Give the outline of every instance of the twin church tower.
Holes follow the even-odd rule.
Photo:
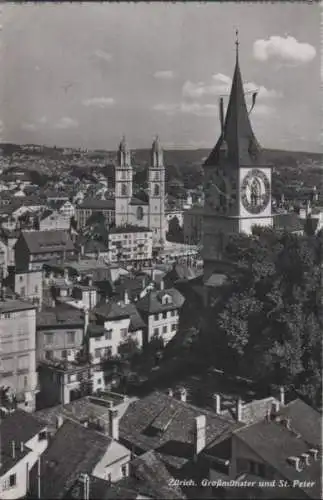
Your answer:
[[[132,225],[149,228],[153,234],[153,246],[164,246],[166,239],[165,198],[165,168],[163,158],[163,151],[157,136],[152,145],[151,152],[150,162],[148,170],[148,200],[143,200],[133,196],[133,170],[131,158],[131,154],[124,136],[119,146],[115,174],[115,218],[116,226]]]

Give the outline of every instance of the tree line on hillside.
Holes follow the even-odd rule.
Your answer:
[[[227,257],[236,264],[228,281],[217,298],[207,312],[205,324],[201,337],[200,352],[219,368],[234,371],[266,385],[283,386],[297,391],[317,407],[321,407],[322,373],[321,339],[323,328],[322,299],[322,264],[323,234],[300,236],[288,233],[278,233],[270,229],[255,228],[252,236],[241,235],[231,238],[226,248]]]

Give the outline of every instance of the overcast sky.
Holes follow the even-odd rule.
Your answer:
[[[320,146],[321,112],[320,97],[320,22],[319,5],[293,2],[271,3],[177,4],[103,4],[2,4],[3,18],[0,73],[2,139],[9,142],[92,148],[115,149],[122,135],[126,134],[130,146],[134,148],[150,147],[154,135],[158,133],[165,147],[213,147],[219,133],[218,96],[228,92],[234,67],[235,51],[235,29],[239,29],[241,71],[247,90],[259,89],[258,99],[252,115],[253,126],[258,139],[264,147],[299,150],[318,151]]]

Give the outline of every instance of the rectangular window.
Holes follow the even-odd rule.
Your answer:
[[[163,319],[166,319],[167,317],[167,313],[165,310],[163,313]]]
[[[158,336],[159,334],[159,330],[160,329],[156,328],[154,330],[154,336]]]
[[[176,314],[176,311],[174,310],[171,311],[171,315],[173,318]]]
[[[175,331],[177,327],[176,323],[174,323],[173,325],[172,323],[171,330],[174,331]]]
[[[25,295],[25,287],[21,287],[20,289],[20,293],[21,297],[24,297]]]
[[[163,331],[162,329],[164,335],[165,334],[167,333],[167,325],[165,326],[163,326]]]
[[[12,488],[16,486],[16,474],[13,474],[9,476],[9,487]]]
[[[95,349],[95,353],[94,354],[95,358],[100,358],[101,356],[101,349],[99,348],[97,349]]]
[[[67,332],[67,343],[70,344],[74,344],[75,342],[75,331],[69,331],[71,332]]]
[[[154,316],[154,320],[157,321],[159,320],[159,314],[155,314]]]
[[[126,328],[124,328],[120,330],[121,338],[123,338],[127,337],[128,333],[128,329]]]
[[[62,350],[61,355],[62,359],[67,359],[67,350]]]
[[[105,332],[105,339],[107,340],[111,340],[112,338],[112,329],[108,330]]]
[[[22,370],[30,368],[29,367],[29,355],[27,354],[28,355],[19,356],[18,359],[18,370]]]
[[[53,351],[46,351],[45,354],[45,359],[51,361],[53,360]]]
[[[125,464],[121,466],[121,470],[122,474],[123,477],[127,477],[127,465]]]
[[[37,295],[38,291],[38,286],[36,285],[34,289],[34,293],[36,293]]]
[[[48,334],[44,334],[44,345],[52,345],[53,343],[53,334],[51,333],[46,333]]]
[[[38,440],[41,441],[46,440],[47,438],[47,432],[45,431],[43,431],[39,433],[38,436]]]

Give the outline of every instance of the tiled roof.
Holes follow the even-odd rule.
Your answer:
[[[314,486],[310,488],[306,487],[301,487],[308,497],[315,499],[321,498],[321,460],[313,461],[309,466],[305,466],[300,472],[296,470],[295,465],[289,464],[288,457],[300,457],[303,453],[307,453],[312,446],[303,436],[295,432],[293,421],[291,424],[291,431],[282,423],[274,420],[270,422],[263,420],[262,421],[252,425],[244,427],[234,432],[235,437],[239,440],[242,441],[260,457],[264,462],[268,464],[283,477],[292,482],[296,480],[303,481],[314,481]]]
[[[111,320],[130,317],[130,330],[135,331],[144,327],[145,325],[135,305],[130,303],[126,304],[123,302],[114,302],[112,301],[97,308],[95,308],[93,312],[98,315],[103,317],[108,320]]]
[[[19,460],[24,457],[29,450],[27,449],[21,451],[21,443],[25,443],[27,442],[47,427],[47,423],[22,410],[17,409],[15,412],[6,417],[2,417],[0,426],[1,440],[1,458],[0,475],[3,475],[7,471]],[[15,442],[15,456],[13,459],[12,448],[12,443]]]
[[[41,458],[41,471],[42,475],[41,494],[42,499],[63,498],[75,482],[81,473],[91,474],[95,467],[109,447],[111,443],[111,439],[104,435],[92,430],[86,428],[82,425],[67,419],[53,437],[49,446]],[[35,466],[31,474],[31,488],[32,494],[36,494],[37,490],[37,483]]]
[[[119,427],[119,433],[121,440],[143,451],[155,450],[162,457],[163,461],[177,468],[181,468],[188,460],[192,459],[194,451],[194,434],[195,416],[206,415],[206,445],[218,438],[229,429],[234,428],[235,424],[216,415],[212,412],[190,405],[160,392],[156,391],[143,399],[133,402],[120,420]]]
[[[68,233],[62,230],[50,230],[46,231],[22,231],[21,236],[25,241],[30,253],[33,254],[45,253],[61,251],[74,251],[74,245]]]
[[[115,208],[115,200],[111,198],[112,199],[106,199],[104,200],[92,198],[87,198],[89,199],[84,199],[82,203],[76,207],[79,209],[100,210],[114,210]]]
[[[162,290],[156,291],[152,291],[148,293],[141,299],[135,304],[140,312],[144,312],[150,314],[155,314],[160,312],[172,310],[181,308],[185,300],[182,294],[178,290],[174,288]],[[172,301],[166,304],[162,304],[162,299],[166,294],[172,297]]]
[[[279,413],[290,418],[292,427],[303,436],[306,441],[310,443],[315,447],[322,446],[322,430],[321,426],[322,418],[321,414],[303,401],[299,399],[297,399],[282,407],[281,408]]]
[[[40,218],[40,220],[44,220],[45,219],[54,213],[54,211],[50,209],[46,209],[42,214]]]
[[[53,308],[44,308],[39,312],[37,314],[36,321],[36,325],[37,329],[40,329],[48,327],[56,327],[56,328],[72,325],[82,327],[84,324],[84,315],[83,311],[66,305],[61,304]]]
[[[0,300],[0,311],[1,313],[8,312],[21,311],[33,309],[36,309],[36,306],[34,304],[18,299],[13,299],[7,298],[3,300]]]

